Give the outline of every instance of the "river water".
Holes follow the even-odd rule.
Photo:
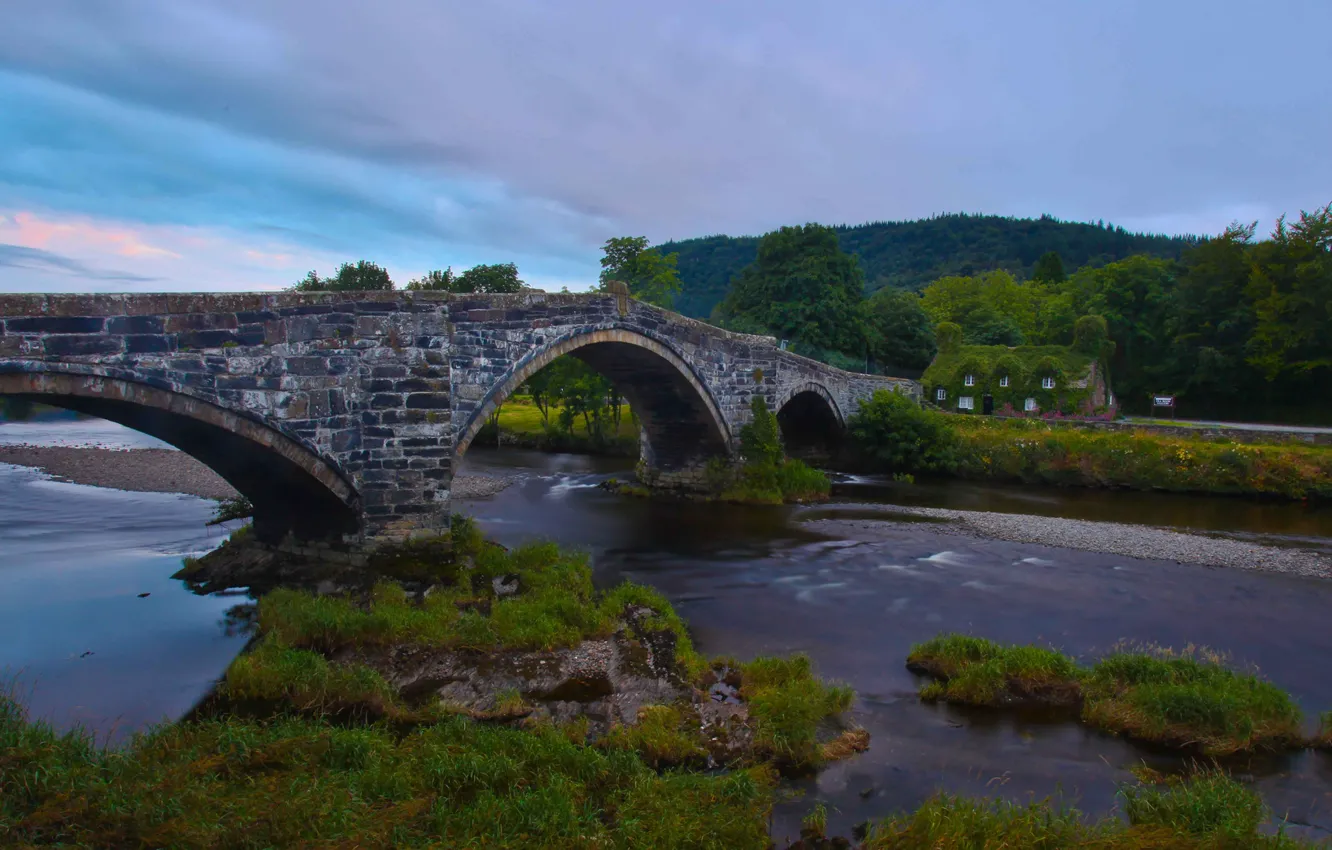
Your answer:
[[[923,484],[908,488],[874,479],[842,478],[829,505],[807,508],[763,508],[637,500],[613,496],[596,485],[612,474],[624,475],[625,460],[473,449],[466,459],[467,470],[516,477],[513,485],[494,498],[455,505],[476,518],[487,536],[506,544],[544,538],[589,550],[601,585],[629,579],[659,587],[688,621],[701,652],[747,657],[762,653],[808,652],[823,675],[850,683],[859,693],[854,717],[874,735],[870,751],[787,787],[773,819],[775,836],[791,836],[815,800],[827,803],[830,828],[847,835],[855,824],[918,804],[937,788],[1023,800],[1053,795],[1094,814],[1110,812],[1128,768],[1143,761],[1170,768],[1171,758],[1068,724],[927,706],[915,699],[918,682],[903,666],[910,645],[946,630],[962,630],[1004,641],[1041,641],[1090,659],[1122,640],[1207,644],[1261,670],[1293,694],[1310,717],[1332,708],[1332,583],[954,536],[930,521],[904,524],[872,542],[812,533],[806,519],[862,515],[857,503],[878,501],[1174,524],[1210,531],[1327,547],[1331,524],[1325,511],[1228,500]],[[113,742],[154,721],[183,715],[225,668],[246,640],[227,615],[244,598],[195,596],[169,578],[183,555],[216,546],[221,537],[204,526],[213,503],[190,497],[112,491],[51,482],[33,471],[0,465],[0,669],[19,670],[19,691],[35,714],[63,728],[82,723]],[[1230,766],[1251,778],[1276,811],[1309,835],[1332,836],[1332,758],[1308,754]],[[0,440],[41,442],[74,437],[50,425],[0,425]]]

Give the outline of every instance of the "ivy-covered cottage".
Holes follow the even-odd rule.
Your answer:
[[[1098,315],[1080,318],[1075,328],[1075,340],[1072,346],[1048,345],[1037,346],[963,345],[961,327],[951,323],[940,324],[938,331],[939,352],[921,377],[928,400],[942,409],[970,413],[991,413],[1036,415],[1056,411],[1066,415],[1089,415],[1107,412],[1115,406],[1105,366],[1115,345],[1106,338],[1106,324]]]

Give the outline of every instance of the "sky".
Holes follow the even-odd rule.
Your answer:
[[[529,286],[579,290],[597,281],[601,243],[614,236],[643,235],[655,242],[713,234],[758,234],[786,224],[913,219],[944,211],[1109,221],[1137,231],[1208,234],[1238,219],[1269,231],[1276,216],[1332,202],[1332,74],[1332,3],[1327,0],[1117,0],[1098,3],[1063,0],[847,0],[833,5],[788,1],[677,0],[668,4],[598,0],[3,0],[0,33],[0,291],[269,290],[361,258],[379,262],[400,285],[430,269],[515,261]]]

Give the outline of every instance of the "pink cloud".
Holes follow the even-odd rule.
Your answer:
[[[0,244],[40,251],[73,263],[62,266],[59,262],[0,265],[0,291],[105,291],[124,288],[129,278],[137,290],[270,290],[290,285],[309,269],[335,267],[334,260],[294,246],[222,228],[152,225],[36,211],[0,209]],[[98,276],[89,278],[70,269],[94,269]]]

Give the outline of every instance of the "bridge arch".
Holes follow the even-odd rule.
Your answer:
[[[787,389],[779,398],[776,413],[784,442],[788,450],[795,454],[814,452],[820,453],[832,450],[839,443],[845,432],[846,419],[837,401],[824,385],[816,382],[806,382]]]
[[[177,388],[167,388],[126,370],[101,368],[95,371],[72,364],[26,364],[22,370],[0,370],[0,395],[11,395],[107,419],[161,439],[209,466],[255,506],[254,532],[262,539],[274,543],[290,532],[302,539],[334,538],[359,532],[360,496],[338,467],[309,447],[253,415],[244,415]]]
[[[484,423],[497,407],[528,379],[562,355],[573,355],[610,380],[636,413],[644,431],[643,459],[649,467],[668,470],[683,468],[701,459],[730,454],[731,430],[707,384],[675,349],[635,329],[602,328],[561,337],[525,355],[488,391],[481,403],[457,433],[455,459],[461,458]]]

